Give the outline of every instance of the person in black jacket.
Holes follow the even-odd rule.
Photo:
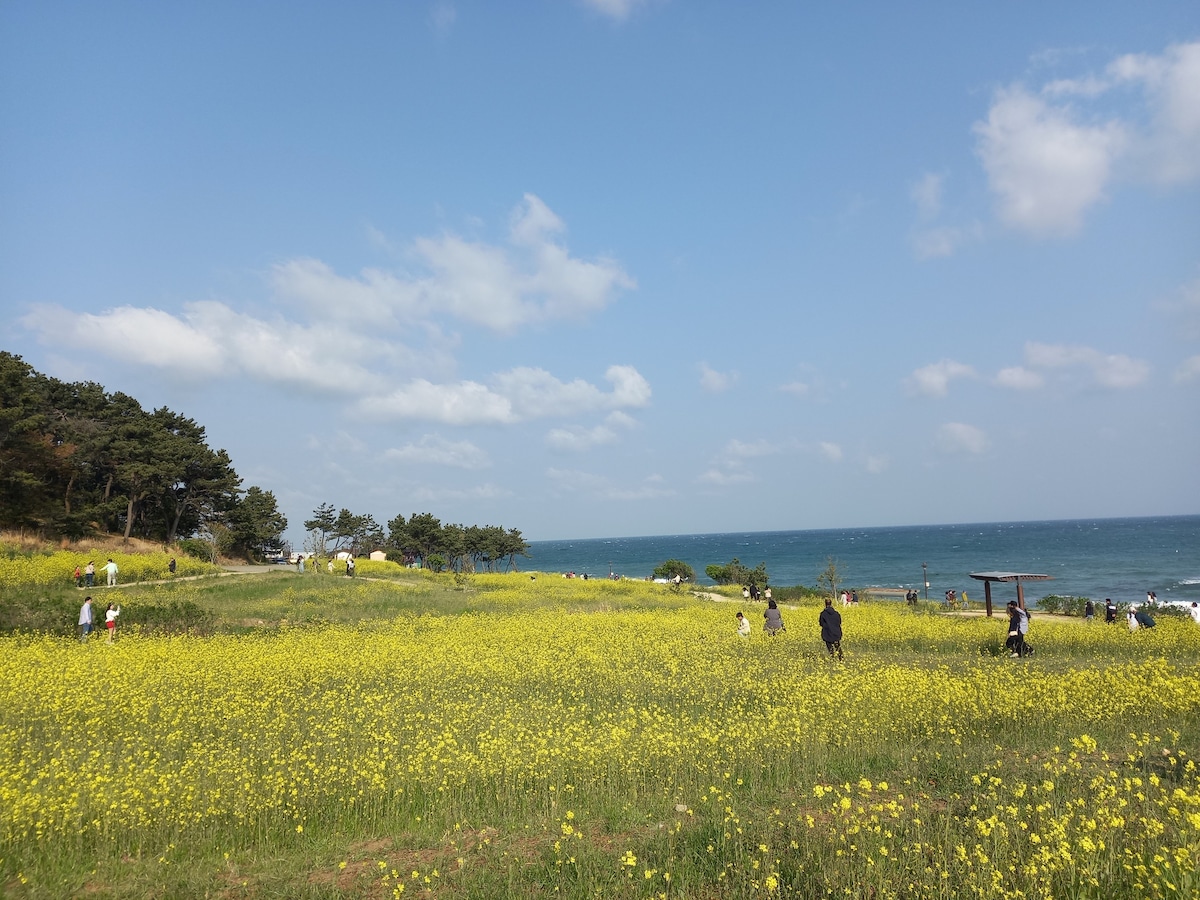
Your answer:
[[[825,608],[820,614],[819,619],[822,639],[825,643],[831,657],[836,656],[839,660],[843,659],[841,644],[843,633],[840,613],[832,605],[832,600],[826,597]]]

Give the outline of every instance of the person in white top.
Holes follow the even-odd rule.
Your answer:
[[[739,611],[736,615],[737,625],[737,632],[739,636],[747,638],[751,635],[751,628],[749,620],[745,617],[743,613]]]
[[[107,606],[105,616],[105,623],[107,634],[107,643],[113,643],[116,624],[116,619],[120,614],[121,610],[119,605],[115,606],[110,602]]]
[[[1200,625],[1200,604],[1194,601],[1189,609],[1189,613],[1191,617],[1196,624]]]

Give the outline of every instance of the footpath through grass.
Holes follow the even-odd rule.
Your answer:
[[[832,662],[818,639],[816,604],[784,608],[785,634],[737,637],[732,617],[739,605],[759,624],[762,606],[706,602],[661,585],[510,575],[455,579],[384,570],[371,579],[282,572],[132,588],[124,607],[187,601],[213,616],[210,635],[166,635],[129,628],[114,645],[30,633],[0,638],[0,889],[8,896],[433,897],[1194,897],[1200,889],[1200,787],[1196,768],[1200,627],[1173,619],[1148,632],[1034,618],[1038,657],[1020,662],[1002,655],[1003,621],[945,616],[884,602],[844,610],[846,662]]]

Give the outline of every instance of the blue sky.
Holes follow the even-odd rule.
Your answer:
[[[693,3],[680,0],[546,0],[505,4],[442,1],[377,3],[1,4],[0,19],[0,346],[62,380],[91,380],[196,418],[249,483],[274,491],[299,545],[303,520],[324,501],[378,518],[429,511],[446,521],[519,527],[529,539],[1200,513],[1200,12],[1196,3]]]

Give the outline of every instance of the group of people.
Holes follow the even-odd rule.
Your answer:
[[[90,588],[95,586],[96,567],[93,561],[89,561],[85,567],[76,566],[73,575],[74,581],[77,588]],[[112,587],[116,586],[119,568],[112,558],[108,558],[107,563],[100,569],[106,574],[107,586]],[[177,569],[177,562],[175,558],[171,557],[168,564],[168,572],[170,576],[175,576]]]
[[[94,561],[89,561],[82,570],[78,564],[75,568],[73,576],[77,587],[79,588],[95,586],[96,567]],[[117,584],[118,565],[110,557],[101,569],[107,575],[107,585],[111,587]],[[172,567],[175,561],[172,560]]]
[[[752,583],[742,587],[742,593],[743,599],[758,602],[762,599],[767,600],[770,604],[772,595],[770,587],[766,587],[765,591],[761,591],[756,584]]]
[[[86,642],[93,628],[92,596],[86,596],[79,615],[80,641]],[[121,612],[121,607],[110,602],[107,605],[105,613],[105,626],[107,633],[107,643],[113,643],[116,627],[116,621]]]
[[[831,658],[844,659],[841,644],[843,635],[841,615],[833,606],[832,599],[826,598],[825,607],[819,616],[818,623],[821,630],[821,637],[825,644]],[[767,608],[764,612],[764,631],[773,636],[786,630],[780,611],[774,599],[767,599]],[[739,636],[748,638],[752,631],[750,623],[742,611],[738,611],[735,617],[737,624],[737,632]],[[769,587],[765,593],[768,598],[770,594]]]

